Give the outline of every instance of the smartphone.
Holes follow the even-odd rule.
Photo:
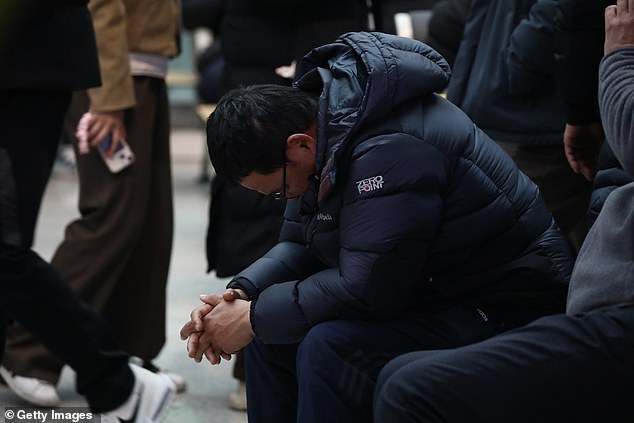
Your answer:
[[[103,141],[98,144],[98,150],[106,165],[112,173],[117,173],[128,167],[134,162],[135,158],[133,153],[126,141],[122,139],[118,145],[116,150],[112,156],[108,156],[107,153],[110,149],[112,144],[112,136],[108,135]]]

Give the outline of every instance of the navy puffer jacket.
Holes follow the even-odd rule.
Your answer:
[[[244,288],[253,300],[251,317],[255,331],[264,342],[281,343],[298,342],[315,323],[335,319],[387,320],[412,311],[433,309],[440,304],[458,302],[478,306],[515,325],[543,314],[562,311],[572,263],[570,254],[532,182],[517,169],[512,162],[463,112],[433,92],[443,90],[451,76],[448,65],[440,55],[421,42],[379,33],[348,33],[332,44],[321,47],[307,55],[298,70],[296,86],[307,91],[322,90],[318,120],[318,179],[302,198],[288,202],[280,243],[239,275],[228,286]]]

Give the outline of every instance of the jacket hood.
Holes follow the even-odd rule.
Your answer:
[[[447,86],[451,75],[450,67],[441,55],[422,42],[383,33],[351,32],[343,35],[333,43],[315,49],[304,57],[297,70],[294,86],[305,91],[321,92],[318,121],[318,142],[317,171],[321,176],[320,198],[335,182],[338,154],[343,150],[358,129],[387,115],[395,108],[411,99],[423,97],[442,90]]]

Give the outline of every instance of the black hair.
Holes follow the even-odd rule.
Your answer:
[[[276,85],[253,85],[248,87],[232,90],[220,99],[215,110],[209,117],[207,123],[207,142],[209,155],[216,172],[232,182],[238,182],[244,177],[253,172],[268,174],[281,167],[286,148],[286,140],[290,135],[307,131],[317,118],[318,100],[314,95],[295,88]]]

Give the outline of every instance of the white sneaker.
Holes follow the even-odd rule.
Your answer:
[[[172,382],[175,386],[176,390],[176,393],[184,393],[187,389],[187,383],[184,377],[179,374],[173,372],[165,371],[160,371],[157,373],[167,376]]]
[[[246,383],[241,381],[240,380],[237,390],[229,395],[228,399],[229,407],[234,410],[239,411],[247,411]]]
[[[35,378],[19,376],[0,365],[0,374],[12,391],[23,399],[32,404],[44,407],[55,407],[59,405],[61,401],[54,385],[47,381]]]
[[[174,384],[176,388],[176,393],[184,393],[187,389],[187,383],[185,379],[182,375],[176,373],[163,370],[156,366],[155,366],[153,362],[146,362],[141,358],[137,356],[130,356],[129,362],[143,368],[148,370],[154,373],[158,373],[163,374],[170,378]]]
[[[121,422],[156,423],[161,422],[170,408],[176,389],[170,378],[162,374],[157,374],[131,363],[130,366],[135,376],[135,384],[132,393],[126,402],[116,409],[102,415],[102,423],[109,422]]]

